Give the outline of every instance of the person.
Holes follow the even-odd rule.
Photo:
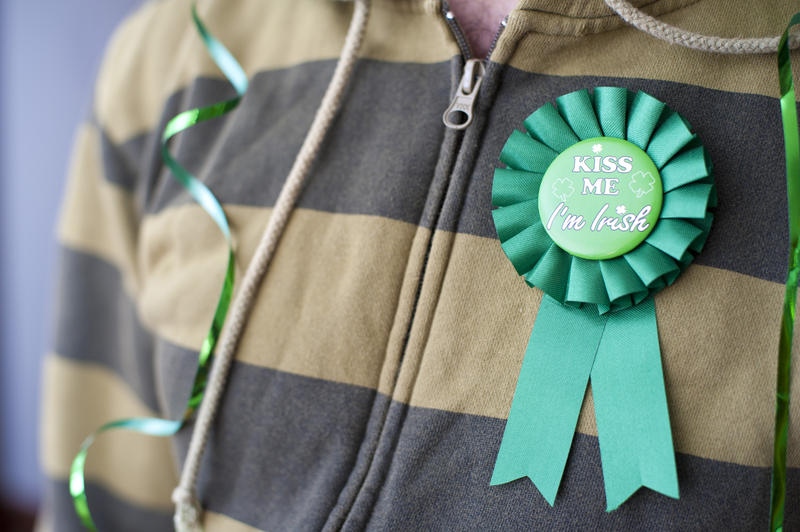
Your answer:
[[[263,275],[253,286],[247,311],[238,337],[226,344],[234,360],[199,444],[189,484],[176,498],[200,505],[204,530],[749,530],[767,527],[776,362],[787,240],[783,155],[775,53],[728,54],[669,43],[628,24],[602,0],[497,2],[487,20],[508,15],[476,58],[456,21],[475,13],[464,0],[449,6],[442,0],[373,0],[367,22],[365,1],[244,1],[199,3],[202,20],[243,65],[251,87],[236,111],[178,134],[169,147],[177,160],[206,184],[223,204],[235,240],[236,306],[251,262],[289,174],[302,174],[277,235]],[[719,200],[708,243],[676,283],[654,296],[680,489],[678,500],[642,488],[617,510],[606,512],[592,394],[587,392],[558,496],[552,508],[528,479],[489,486],[524,353],[543,293],[526,285],[503,254],[491,217],[492,175],[505,141],[530,113],[565,93],[599,85],[646,91],[686,118],[711,157]],[[81,530],[67,487],[70,464],[83,439],[106,421],[135,416],[181,417],[224,276],[227,243],[209,217],[170,175],[161,158],[160,139],[166,122],[180,111],[228,99],[235,93],[217,69],[191,23],[189,0],[147,2],[116,31],[99,74],[92,117],[80,127],[58,232],[61,252],[56,331],[43,378],[42,463],[48,480],[41,529]],[[186,456],[199,422],[166,439],[119,431],[100,436],[87,459],[87,495],[99,530],[172,530],[173,490],[189,467]],[[632,2],[643,14],[687,31],[724,37],[772,37],[781,34],[797,2],[777,0],[767,7],[740,0],[655,0]],[[333,85],[340,98],[323,101],[323,132],[293,167],[337,65],[350,26],[349,71]],[[469,64],[468,84],[476,86],[469,115],[442,121]],[[790,469],[786,529],[800,526],[796,469]],[[795,423],[790,431],[789,466],[799,466],[800,434]]]

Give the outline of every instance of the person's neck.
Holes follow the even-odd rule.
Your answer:
[[[462,29],[469,44],[474,57],[483,58],[487,56],[489,48],[501,22],[516,5],[518,0],[448,0],[448,4],[456,20]]]

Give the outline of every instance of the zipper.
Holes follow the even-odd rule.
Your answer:
[[[478,93],[485,71],[485,66],[483,61],[478,59],[468,59],[464,66],[463,73],[455,94],[450,104],[443,114],[443,123],[449,128],[459,130],[465,129],[472,123],[474,103]]]
[[[483,60],[472,57],[472,52],[462,30],[449,7],[446,0],[441,1],[441,10],[446,22],[452,33],[465,60],[462,76],[453,98],[450,104],[443,114],[443,122],[446,127],[458,130],[466,129],[472,123],[474,105],[484,76],[487,62],[496,45],[503,30],[506,26],[508,17],[503,19],[490,45],[487,55]]]
[[[492,53],[496,46],[501,35],[503,31],[507,25],[509,15],[506,15],[502,20],[494,36],[487,53],[485,60],[488,61]]]
[[[472,52],[470,47],[459,24],[455,19],[454,13],[450,9],[446,0],[441,0],[441,12],[444,17],[446,22],[454,36],[456,40],[463,57],[469,60],[472,56]]]

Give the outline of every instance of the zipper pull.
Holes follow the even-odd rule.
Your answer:
[[[453,129],[462,130],[466,128],[471,124],[473,117],[473,108],[485,71],[485,66],[483,61],[478,59],[468,59],[465,64],[462,77],[453,99],[443,115],[443,121],[446,127]],[[458,120],[459,114],[465,117],[457,122],[452,119]]]

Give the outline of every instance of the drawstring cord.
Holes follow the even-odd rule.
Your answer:
[[[370,0],[355,0],[354,11],[339,61],[309,130],[281,191],[255,253],[245,273],[239,292],[232,305],[228,323],[222,334],[215,361],[211,370],[204,398],[199,409],[179,483],[171,496],[176,506],[174,517],[176,532],[202,532],[201,508],[195,495],[195,487],[205,446],[227,382],[227,378],[238,342],[242,334],[251,308],[264,275],[325,136],[342,102],[344,91],[352,73],[363,39],[368,18]]]
[[[626,0],[604,0],[607,6],[627,23],[642,31],[667,42],[702,51],[727,54],[764,54],[777,52],[780,36],[763,38],[724,38],[693,33],[662,22],[634,7]],[[800,47],[800,34],[792,34],[789,39],[789,48],[794,49]]]

